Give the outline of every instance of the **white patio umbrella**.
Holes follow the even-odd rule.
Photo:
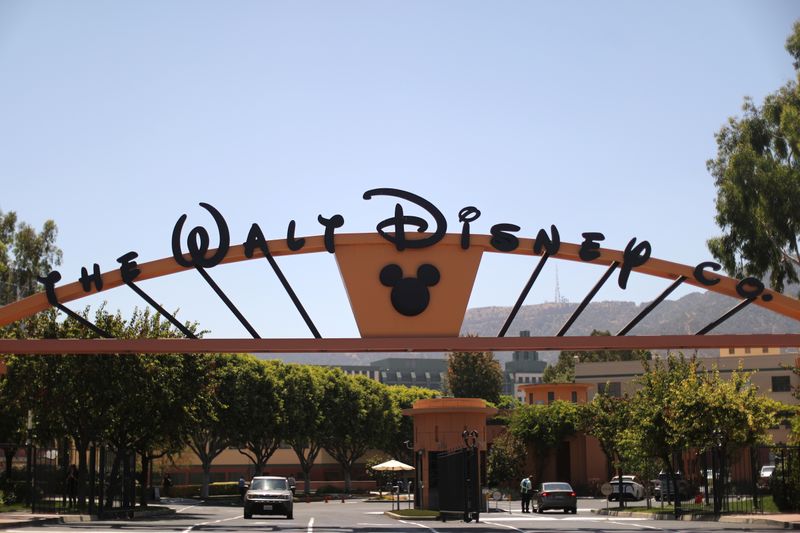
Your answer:
[[[379,471],[408,471],[415,470],[414,467],[393,459],[380,464],[370,467],[374,470]]]

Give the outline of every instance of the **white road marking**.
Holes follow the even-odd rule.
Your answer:
[[[492,521],[483,520],[483,523],[486,524],[502,527],[510,529],[524,533],[524,530],[519,529],[509,525],[497,523],[493,523]]]
[[[416,523],[408,521],[403,520],[399,520],[399,522],[406,524],[410,524],[418,527],[425,528],[430,530],[434,533],[439,533],[437,530],[431,527],[424,524]]]
[[[309,520],[307,528],[307,533],[312,533],[313,531],[314,517],[311,517]]]
[[[208,521],[196,524],[195,524],[184,530],[182,533],[187,533],[191,532],[194,528],[211,524],[216,524],[227,521],[240,519],[243,518],[243,514],[238,516],[212,521]]]
[[[657,530],[661,530],[661,528],[659,528],[642,524],[635,524],[636,526],[649,529]],[[608,520],[608,524],[609,523],[620,525],[631,525],[631,524]]]
[[[199,506],[197,505],[191,505],[180,509],[176,511],[176,513],[180,513],[188,509],[189,509]]]

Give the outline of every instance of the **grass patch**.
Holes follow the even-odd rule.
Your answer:
[[[400,516],[407,517],[426,517],[439,518],[439,512],[437,511],[422,509],[401,509],[403,510],[390,511],[393,513]]]
[[[609,511],[622,511],[636,513],[661,514],[667,514],[669,515],[674,514],[674,507],[670,505],[669,506],[665,505],[664,507],[654,505],[648,509],[646,506],[628,506],[620,510],[618,507],[609,507]]]
[[[781,512],[775,503],[772,495],[765,495],[759,498],[759,503],[762,507],[763,512],[768,513],[777,513]]]
[[[23,503],[15,503],[13,504],[4,504],[0,505],[0,513],[5,512],[17,512],[27,510],[27,506]]]

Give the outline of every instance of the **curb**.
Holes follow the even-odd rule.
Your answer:
[[[391,511],[384,511],[384,515],[397,520],[402,520],[425,521],[434,521],[438,520],[438,516],[406,516],[397,514]]]
[[[23,518],[5,523],[0,521],[0,531],[16,528],[27,527],[35,527],[50,524],[65,524],[122,519],[126,518],[126,512],[119,512],[116,516],[108,515],[101,518],[97,515],[59,515],[51,517],[39,517]],[[175,514],[175,509],[162,508],[135,512],[132,520],[137,520],[146,518],[171,515]]]
[[[716,521],[722,523],[731,523],[778,526],[788,529],[800,530],[800,523],[796,522],[789,522],[777,519],[766,518],[758,516],[718,516],[706,514],[683,514],[677,517],[673,514],[646,513],[623,511],[618,511],[599,509],[593,509],[589,512],[595,514],[608,516],[631,517],[653,520],[701,521]]]

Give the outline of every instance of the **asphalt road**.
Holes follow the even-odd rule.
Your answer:
[[[298,533],[351,533],[390,532],[445,533],[468,530],[472,532],[533,532],[556,531],[563,532],[648,531],[673,531],[677,532],[696,531],[772,531],[783,528],[712,522],[656,521],[646,519],[598,516],[590,513],[589,507],[598,507],[597,502],[580,502],[578,515],[568,515],[558,512],[524,515],[518,512],[495,512],[482,514],[479,523],[464,523],[455,519],[447,522],[433,521],[396,520],[383,515],[383,511],[391,509],[390,503],[369,503],[358,501],[338,502],[296,503],[293,521],[281,516],[258,516],[248,520],[244,520],[241,508],[190,504],[172,504],[177,514],[147,520],[67,523],[15,529],[14,531],[35,531],[41,533],[138,533],[142,532],[193,533],[275,532]]]

